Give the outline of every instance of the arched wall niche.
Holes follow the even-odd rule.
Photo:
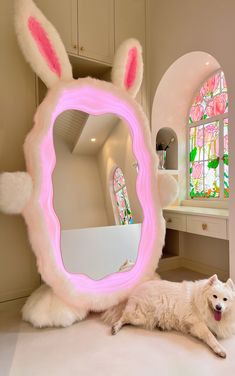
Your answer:
[[[187,199],[187,176],[186,172],[187,164],[187,146],[186,139],[187,131],[186,126],[188,122],[188,113],[197,91],[205,80],[217,70],[222,68],[215,58],[206,52],[194,51],[184,55],[175,61],[169,68],[163,76],[158,86],[154,97],[151,116],[152,138],[152,142],[155,148],[157,134],[161,128],[170,128],[176,133],[178,141],[178,171],[179,193],[179,202],[183,200]]]
[[[158,130],[156,137],[156,145],[161,144],[163,144],[165,148],[170,142],[169,148],[167,148],[166,157],[165,168],[168,170],[178,170],[178,140],[176,132],[171,128],[167,127],[163,127]]]

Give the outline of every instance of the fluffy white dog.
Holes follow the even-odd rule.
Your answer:
[[[235,314],[235,287],[231,279],[224,283],[218,280],[217,274],[208,279],[192,282],[185,281],[181,283],[170,282],[162,280],[154,280],[148,281],[138,286],[133,292],[127,301],[109,309],[103,315],[103,320],[113,325],[112,328],[112,335],[116,334],[125,324],[130,324],[150,329],[158,328],[164,330],[175,330],[190,334],[202,340],[218,355],[223,358],[226,358],[226,353],[215,337],[224,338],[231,336],[234,332]]]

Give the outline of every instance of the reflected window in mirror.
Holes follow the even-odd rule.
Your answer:
[[[132,212],[130,206],[130,204],[127,191],[126,183],[122,170],[118,167],[117,167],[114,172],[113,177],[113,187],[116,205],[118,213],[119,221],[121,225],[132,224],[133,224]]]

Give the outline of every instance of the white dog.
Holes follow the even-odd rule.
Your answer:
[[[234,331],[235,313],[235,286],[230,278],[225,284],[218,280],[217,274],[208,279],[192,282],[185,281],[181,283],[170,282],[162,280],[152,280],[144,283],[135,288],[128,300],[106,311],[103,316],[104,321],[112,323],[112,335],[116,334],[125,324],[130,324],[150,329],[158,328],[164,330],[169,330],[173,329],[184,333],[188,333],[202,340],[218,355],[223,358],[227,357],[225,351],[215,337],[224,338],[232,335]]]

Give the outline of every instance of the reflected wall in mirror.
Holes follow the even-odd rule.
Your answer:
[[[136,192],[137,165],[132,150],[132,139],[127,125],[115,115],[109,114],[98,116],[89,115],[80,111],[70,110],[62,113],[56,120],[53,133],[56,156],[56,164],[53,174],[54,208],[61,225],[61,251],[65,269],[71,273],[88,275],[92,279],[101,279],[110,274],[121,270],[126,270],[134,264],[137,257],[141,230],[142,217],[142,210]],[[130,264],[126,266],[126,260]]]

